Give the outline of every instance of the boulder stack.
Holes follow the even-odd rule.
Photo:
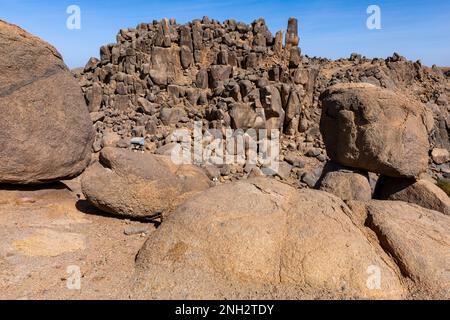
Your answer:
[[[433,129],[433,119],[430,111],[422,104],[399,93],[377,87],[370,84],[341,84],[330,87],[321,94],[322,108],[321,130],[329,157],[334,161],[346,166],[359,169],[366,173],[371,172],[379,175],[374,196],[379,199],[404,201],[416,204],[448,215],[450,198],[432,182],[420,178],[426,173],[429,163],[429,137]],[[365,188],[355,181],[357,176],[338,172],[330,172],[322,178],[320,188],[340,196],[344,200],[353,200],[368,201],[372,197],[361,197],[361,191],[370,189],[367,178],[365,181]],[[443,164],[445,160],[445,149],[434,149],[431,153],[434,162]],[[350,191],[358,191],[358,196]]]
[[[393,177],[417,177],[427,170],[430,148],[428,138],[433,126],[433,120],[431,114],[425,106],[403,95],[368,84],[340,84],[328,88],[321,96],[323,111],[322,110],[321,130],[329,157],[340,164],[373,172]]]

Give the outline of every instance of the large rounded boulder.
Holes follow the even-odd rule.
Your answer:
[[[0,20],[0,147],[0,183],[33,184],[43,183],[74,176],[83,171],[90,161],[93,132],[91,120],[80,87],[56,49],[47,43],[16,26]]]
[[[122,149],[108,147],[103,149],[100,154],[100,161],[87,169],[82,178],[82,191],[89,202],[101,210],[114,215],[133,218],[150,218],[170,213],[181,203],[197,193],[210,188],[210,180],[202,169],[193,165],[176,165],[172,163],[171,157],[146,153],[140,153]]]
[[[346,84],[333,85],[321,94],[322,108],[321,130],[328,154],[332,160],[346,166],[363,169],[393,177],[417,177],[426,170],[428,163],[429,144],[428,135],[433,127],[433,119],[431,114],[424,105],[401,94],[366,83]]]
[[[396,266],[383,252],[377,243],[371,243],[359,228],[354,225],[346,213],[348,207],[338,198],[325,192],[313,190],[298,190],[273,179],[257,178],[212,188],[185,202],[149,238],[138,254],[133,298],[147,299],[277,299],[352,298],[401,298],[404,294],[400,273]],[[381,273],[381,281],[372,281],[375,273]]]

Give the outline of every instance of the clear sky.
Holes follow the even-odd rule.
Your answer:
[[[180,24],[205,15],[221,21],[231,18],[249,23],[263,16],[274,35],[277,30],[285,30],[288,18],[292,16],[299,19],[300,47],[305,55],[332,58],[348,57],[354,51],[370,57],[388,57],[395,51],[412,60],[420,59],[426,65],[450,66],[450,0],[373,0],[369,1],[333,0],[207,0],[74,0],[0,0],[0,18],[15,24],[53,44],[62,54],[66,62],[71,68],[83,66],[91,56],[97,56],[101,45],[115,42],[115,36],[121,28],[134,27],[142,22],[150,22],[157,19],[174,17]],[[66,12],[68,5],[78,5],[81,10],[81,30],[67,30],[66,21],[69,16]],[[378,5],[381,10],[381,30],[369,30],[365,24],[369,15],[366,11],[369,5]]]

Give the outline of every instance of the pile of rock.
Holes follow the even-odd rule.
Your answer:
[[[307,105],[306,93],[311,91],[317,71],[312,68],[302,68],[302,59],[300,53],[296,19],[290,19],[285,44],[283,46],[283,31],[273,37],[262,18],[249,25],[230,20],[223,23],[205,17],[201,20],[195,20],[185,25],[178,25],[173,19],[139,25],[136,29],[122,29],[117,37],[117,44],[102,46],[100,60],[92,58],[85,67],[80,81],[89,104],[90,112],[105,112],[96,115],[98,120],[104,115],[103,124],[121,137],[128,136],[131,131],[135,134],[153,133],[155,126],[185,123],[192,119],[200,120],[207,119],[211,126],[230,126],[236,128],[254,128],[260,126],[270,129],[281,129],[292,134],[298,132],[301,108]],[[97,128],[100,134],[107,128]]]
[[[290,19],[285,40],[281,31],[273,37],[262,18],[249,25],[231,20],[222,23],[205,17],[180,26],[173,19],[139,25],[136,29],[122,29],[117,37],[117,43],[102,47],[100,59],[92,58],[78,77],[86,98],[97,135],[93,145],[96,152],[107,146],[132,148],[132,138],[145,138],[145,151],[167,154],[173,141],[171,135],[174,129],[184,127],[192,129],[195,121],[201,121],[204,128],[226,129],[277,129],[286,134],[283,138],[283,149],[295,151],[297,157],[309,153],[315,167],[326,158],[320,136],[317,119],[320,113],[309,107],[313,104],[314,84],[319,71],[317,65],[300,55],[299,42],[296,19]],[[224,180],[235,180],[247,175],[242,166],[223,170],[236,172],[223,175]],[[291,169],[283,176],[287,179],[291,177]],[[300,168],[283,163],[288,168]],[[297,173],[293,171],[293,178],[297,180]]]
[[[88,104],[96,135],[93,148],[96,153],[105,147],[134,148],[138,137],[137,147],[152,153],[169,154],[173,144],[172,132],[177,128],[193,128],[194,121],[201,121],[204,129],[236,129],[261,128],[282,130],[279,178],[295,185],[314,187],[320,177],[327,157],[319,128],[321,113],[320,94],[331,85],[342,83],[368,83],[404,94],[424,103],[433,114],[434,122],[428,132],[430,152],[435,149],[434,153],[450,148],[449,80],[439,68],[425,68],[419,61],[411,62],[397,54],[385,59],[368,59],[353,53],[349,59],[332,60],[302,56],[299,49],[298,22],[293,18],[289,20],[286,35],[281,30],[273,36],[262,18],[249,25],[232,19],[221,22],[204,18],[180,25],[173,19],[141,24],[134,28],[120,30],[116,43],[103,46],[100,50],[100,59],[91,58],[82,71],[77,74]],[[428,167],[429,174],[435,178],[448,178],[450,174],[449,160],[437,155]],[[223,169],[219,181],[234,181],[247,177],[251,170],[244,171],[243,165]]]
[[[422,104],[398,93],[369,84],[359,83],[357,84],[337,84],[324,91],[321,97],[323,107],[321,125],[322,134],[330,159],[343,166],[363,170],[362,173],[349,170],[331,170],[325,173],[319,188],[332,193],[346,200],[368,201],[372,195],[367,172],[379,174],[375,192],[375,198],[411,202],[446,214],[450,214],[450,198],[434,184],[422,179],[428,167],[429,134],[433,128],[433,120],[431,112]]]

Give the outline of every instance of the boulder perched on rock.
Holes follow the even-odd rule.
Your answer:
[[[430,181],[423,179],[417,181],[415,180],[400,178],[393,178],[383,176],[382,175],[378,181],[375,193],[376,198],[383,200],[391,200],[402,201],[416,204],[422,207],[441,212],[447,215],[450,215],[450,199],[444,191],[436,185]]]
[[[92,124],[85,101],[78,83],[64,63],[59,53],[51,45],[15,26],[0,20],[0,111],[0,183],[37,184],[75,176],[85,169],[90,162],[93,133]]]
[[[324,91],[321,96],[322,108],[321,130],[329,157],[340,164],[394,177],[416,177],[427,169],[429,148],[428,135],[433,126],[433,120],[431,115],[423,105],[403,95],[365,83],[358,84],[341,84],[333,86]]]
[[[116,215],[135,218],[147,218],[169,213],[182,202],[198,192],[209,188],[209,180],[205,173],[198,167],[191,165],[176,166],[171,162],[171,158],[167,156],[138,153],[116,148],[104,148],[100,155],[100,164],[96,164],[90,167],[83,176],[82,183],[82,190],[88,201],[101,210]]]
[[[341,200],[327,193],[313,190],[299,190],[267,178],[255,178],[247,181],[224,185],[209,189],[181,205],[147,241],[139,253],[137,260],[137,276],[134,294],[136,298],[179,299],[301,298],[401,298],[404,293],[396,266],[386,257],[379,256],[374,246],[352,222],[345,212],[348,208]],[[374,290],[368,283],[368,273],[372,265],[377,265],[383,276],[380,290]]]
[[[320,181],[319,189],[333,194],[345,201],[351,200],[364,201],[369,201],[372,197],[372,192],[369,180],[368,174],[357,171],[346,169],[339,169],[341,170],[326,172]]]
[[[413,280],[415,284],[415,293],[420,297],[450,299],[449,259],[450,237],[450,217],[437,212],[402,202],[394,201],[372,201],[367,204],[367,224],[377,235],[383,247],[396,261],[405,276]]]

